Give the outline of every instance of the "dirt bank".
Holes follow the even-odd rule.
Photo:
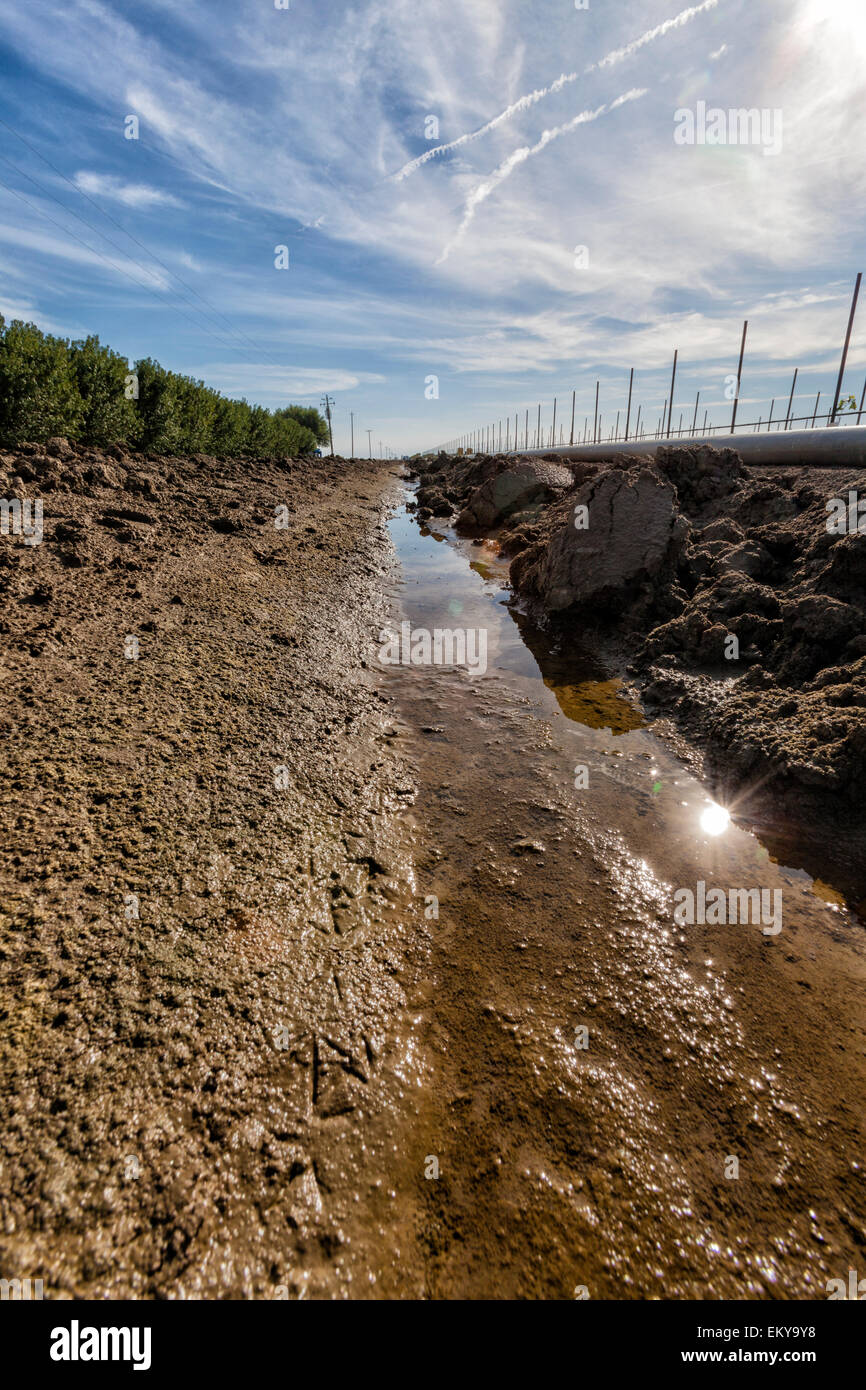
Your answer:
[[[688,735],[706,756],[703,765],[726,804],[780,835],[801,832],[846,872],[849,893],[866,898],[864,856],[866,825],[862,789],[866,775],[866,522],[850,499],[866,498],[866,473],[849,469],[745,468],[733,450],[660,448],[652,460],[621,456],[604,465],[496,457],[437,459],[420,476],[419,516],[455,517],[464,534],[490,536],[511,560],[510,579],[521,606],[550,623],[561,642],[588,641],[638,678],[647,714]]]
[[[266,1297],[419,1292],[417,1265],[409,1257],[415,1165],[394,1152],[394,1117],[416,1072],[405,1002],[416,946],[394,923],[412,876],[394,824],[414,793],[366,657],[383,615],[383,581],[394,560],[380,518],[393,479],[384,465],[323,460],[278,463],[113,457],[56,443],[0,456],[0,494],[44,501],[43,543],[1,537],[4,765],[0,796],[4,856],[0,894],[2,990],[0,1274],[43,1278],[47,1297]]]

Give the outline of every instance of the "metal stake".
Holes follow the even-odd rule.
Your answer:
[[[862,277],[862,273],[858,272],[856,279],[839,370],[834,397],[833,405],[828,424],[832,426],[836,417],[849,346]]]
[[[678,350],[675,350],[673,362],[669,404],[668,410],[667,433],[668,437],[670,437],[671,424],[674,395],[674,386],[677,366]]]
[[[733,407],[731,425],[731,433],[734,433],[740,389],[744,352],[748,321],[744,321],[740,352],[737,373],[737,381],[736,394]]]
[[[798,367],[794,372],[787,410],[784,429],[787,431],[789,427],[789,423],[797,378],[798,374]]]

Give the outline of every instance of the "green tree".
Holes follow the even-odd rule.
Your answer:
[[[329,434],[327,421],[317,409],[312,407],[288,406],[287,411],[290,416],[312,433],[317,444],[327,443],[329,439]]]
[[[169,371],[151,358],[138,360],[131,374],[124,359],[93,335],[72,343],[42,332],[37,326],[17,320],[8,325],[0,315],[0,441],[11,444],[62,435],[97,446],[126,442],[152,453],[214,453],[225,456],[246,454],[256,457],[309,454],[328,439],[327,422],[315,407],[287,406],[273,411],[222,395],[196,379]]]
[[[82,403],[82,418],[79,437],[83,442],[98,446],[127,442],[134,436],[136,425],[136,414],[132,397],[127,399],[126,388],[130,374],[126,360],[108,347],[100,344],[96,335],[70,344],[70,356],[78,390]]]
[[[177,415],[178,394],[176,385],[177,379],[151,358],[138,360],[135,365],[138,388],[136,441],[143,450],[157,453],[174,451],[180,444],[181,431],[179,427]]]
[[[0,315],[0,439],[9,444],[46,439],[53,436],[78,437],[84,410],[66,340],[45,334],[34,324],[15,319],[8,327]]]
[[[215,453],[224,456],[237,455],[245,450],[249,436],[249,407],[246,401],[237,401],[221,397],[217,401],[213,425],[212,446]]]
[[[176,447],[180,452],[188,454],[212,452],[213,427],[219,399],[217,393],[207,388],[202,381],[171,373],[174,396],[173,412],[174,418],[174,429],[177,439]]]

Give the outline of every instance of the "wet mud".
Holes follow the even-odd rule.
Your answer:
[[[425,1037],[437,1071],[430,1149],[439,1155],[440,1178],[429,1183],[429,1286],[436,1297],[826,1298],[825,1282],[856,1261],[866,1213],[861,1157],[866,1052],[863,925],[839,895],[732,823],[721,835],[708,835],[700,824],[712,797],[679,760],[587,653],[569,659],[515,607],[493,547],[478,548],[445,528],[412,536],[412,516],[394,523],[406,578],[399,597],[414,626],[475,623],[489,627],[489,664],[485,675],[399,668],[392,677],[408,728],[418,741],[417,889],[439,899]],[[781,894],[782,929],[768,936],[759,925],[676,925],[672,915],[672,891],[702,879],[708,884],[766,887]]]
[[[370,657],[371,630],[386,616],[383,582],[395,560],[381,518],[392,475],[378,464],[114,458],[58,444],[4,457],[6,494],[44,499],[44,538],[39,546],[3,536],[3,713],[0,1096],[0,1275],[44,1279],[45,1297],[236,1298],[415,1295],[423,1290],[422,1270],[412,1259],[414,1174],[396,1118],[421,1075],[408,1002],[416,943],[398,916],[412,877],[395,825],[415,794]]]
[[[855,903],[838,875],[810,872],[802,837],[782,847],[753,822],[714,822],[712,786],[642,702],[638,685],[592,645],[564,644],[516,599],[500,548],[413,513],[413,496],[388,464],[116,458],[55,443],[0,457],[5,494],[45,498],[43,544],[3,536],[3,845],[0,920],[0,1275],[43,1279],[47,1298],[826,1298],[826,1280],[846,1276],[866,1242],[864,932]],[[778,892],[782,924],[677,922],[673,895],[699,885]],[[483,629],[485,661],[462,667],[383,660],[387,633]]]

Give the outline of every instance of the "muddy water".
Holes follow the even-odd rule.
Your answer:
[[[861,1263],[866,1231],[863,1098],[866,1093],[866,953],[862,926],[833,888],[775,860],[752,832],[732,822],[718,834],[709,794],[659,741],[618,679],[587,651],[558,649],[509,603],[504,564],[494,551],[424,527],[403,510],[390,523],[403,574],[394,594],[395,624],[485,633],[487,666],[385,665],[385,679],[402,715],[399,735],[417,767],[419,793],[410,827],[432,943],[432,969],[414,1001],[432,1067],[416,1129],[406,1141],[434,1174],[422,1185],[427,1208],[419,1237],[432,1297],[827,1297],[825,1283]],[[680,924],[674,919],[675,892],[769,889],[763,921]]]

